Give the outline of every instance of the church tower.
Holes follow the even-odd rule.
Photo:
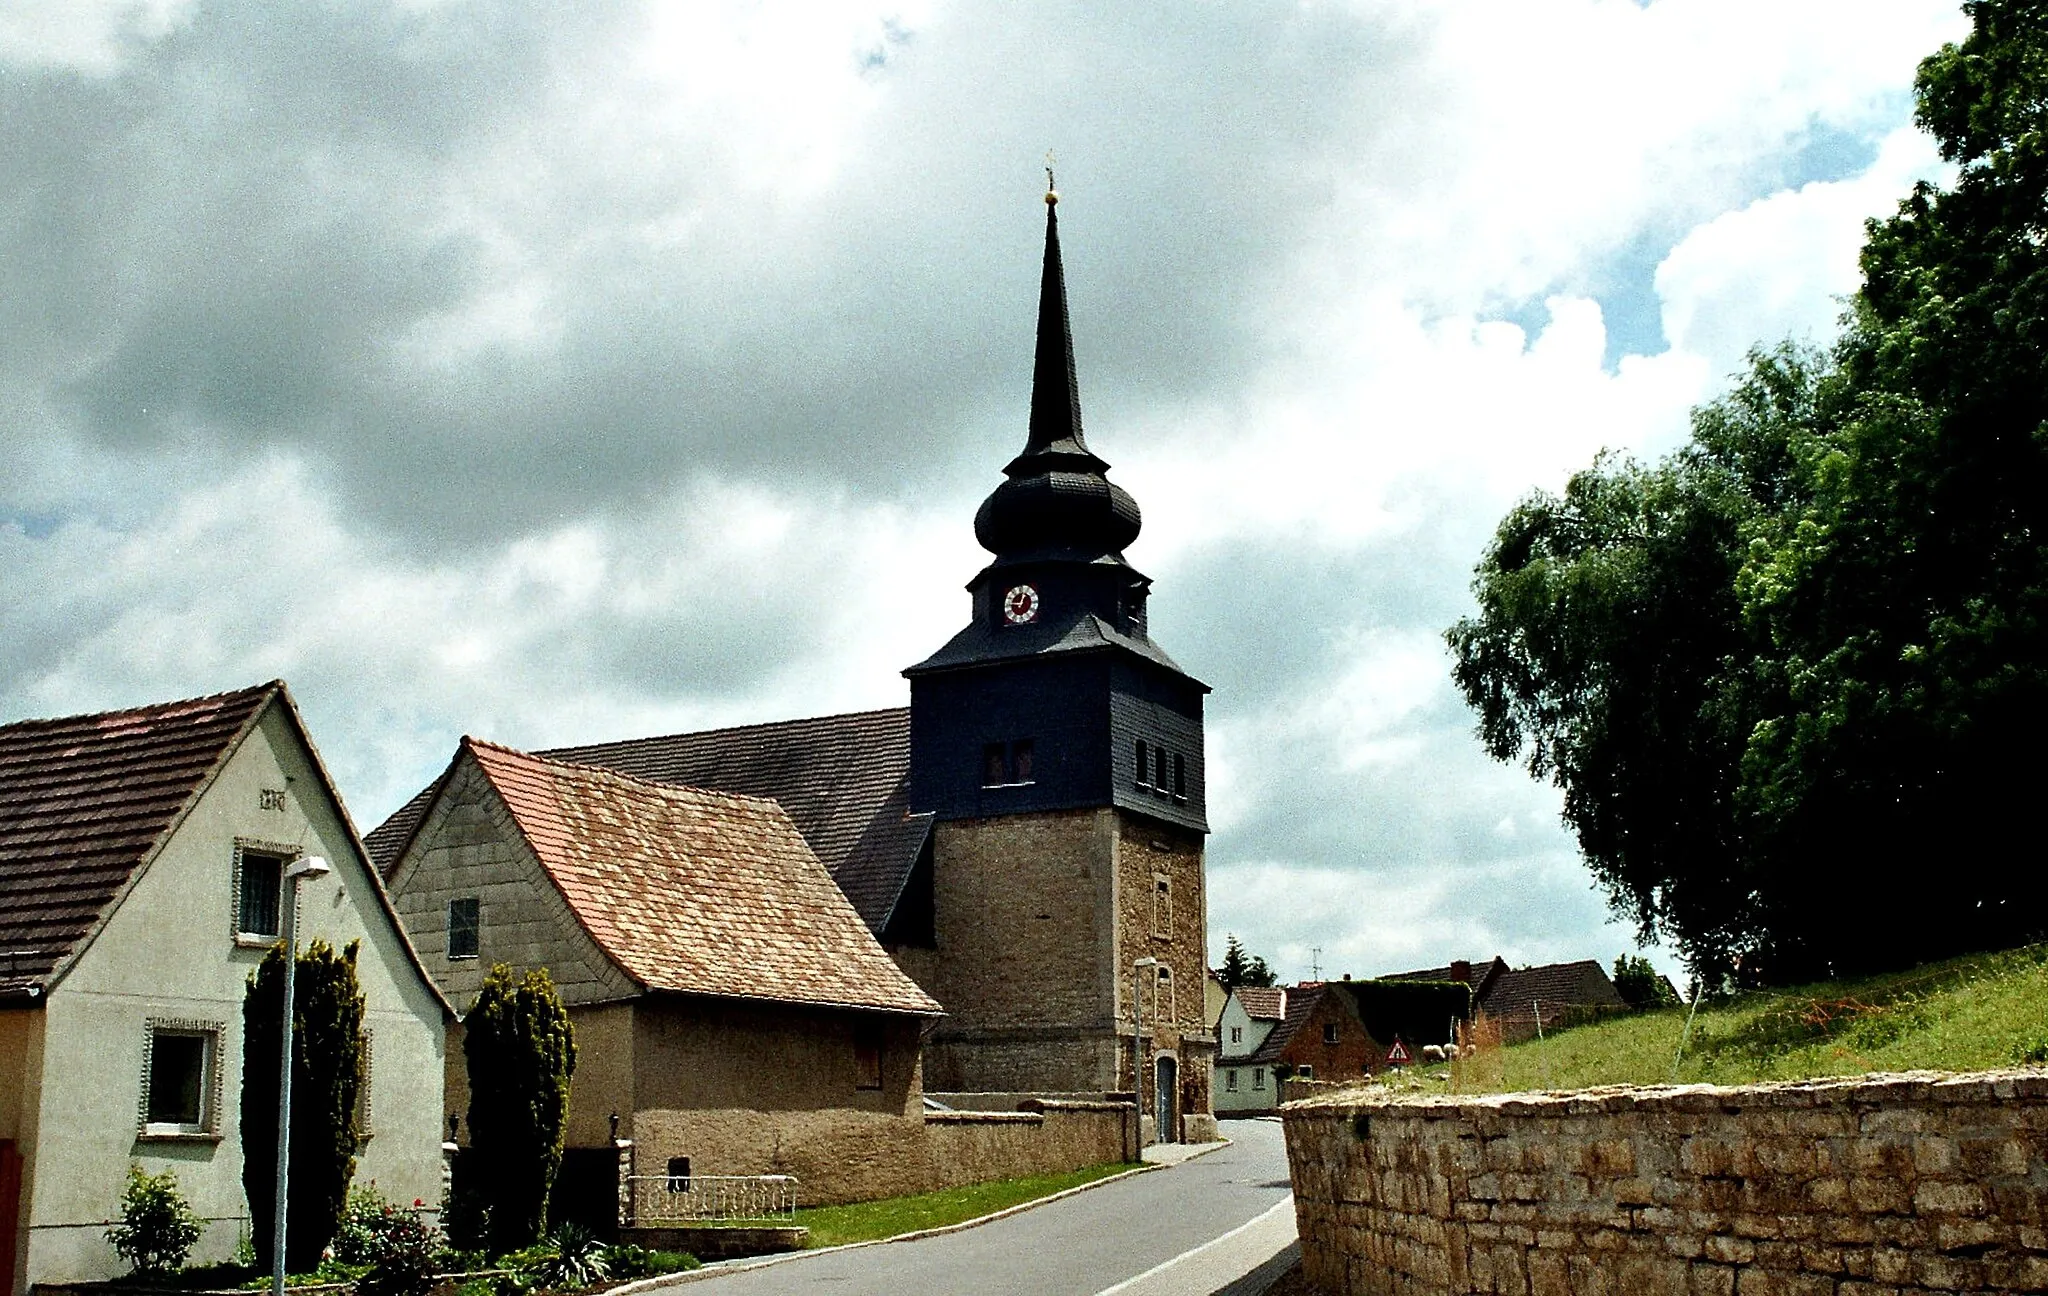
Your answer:
[[[1203,696],[1209,691],[1149,638],[1145,611],[1151,583],[1123,555],[1140,532],[1140,509],[1084,440],[1056,219],[1057,193],[1050,191],[1027,443],[975,516],[976,539],[995,556],[970,582],[972,620],[942,648],[905,672],[911,683],[911,810],[934,815],[931,963],[920,978],[949,1013],[926,1046],[927,1090],[1126,1091],[1142,1075],[1141,1106],[1165,1138],[1213,1130],[1209,1086],[1215,1043],[1203,1019],[1205,952]]]

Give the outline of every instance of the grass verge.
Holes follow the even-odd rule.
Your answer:
[[[1884,976],[1755,993],[1701,1004],[1675,1078],[1679,1082],[1733,1084],[1919,1069],[1963,1071],[2048,1061],[2048,944],[1955,959]],[[1460,1086],[1468,1092],[1579,1088],[1618,1083],[1671,1083],[1686,1019],[1683,1008],[1624,1017],[1574,1028],[1502,1050],[1500,1083]],[[1450,1086],[1434,1079],[1423,1082],[1438,1092]]]
[[[810,1230],[807,1246],[815,1248],[882,1239],[969,1220],[1136,1168],[1132,1163],[1111,1163],[1066,1173],[1001,1180],[916,1195],[845,1205],[797,1209],[794,1223]]]

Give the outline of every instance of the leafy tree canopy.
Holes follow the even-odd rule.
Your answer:
[[[1557,495],[1533,494],[1502,521],[1474,577],[1479,610],[1448,631],[1459,682],[1495,758],[1520,761],[1564,790],[1564,815],[1609,900],[1648,936],[1668,936],[1709,981],[1732,969],[1749,982],[1859,973],[2032,938],[2044,927],[2040,872],[2006,849],[2046,772],[2039,738],[2048,706],[2048,0],[1971,0],[1972,34],[1923,61],[1916,83],[1917,117],[1960,171],[1949,189],[1920,184],[1890,219],[1868,225],[1861,288],[1830,351],[1756,350],[1730,394],[1694,412],[1690,444],[1651,467],[1604,456]]]

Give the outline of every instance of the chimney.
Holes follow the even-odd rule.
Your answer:
[[[1450,981],[1465,983],[1468,987],[1473,985],[1473,971],[1471,961],[1463,960],[1454,960],[1450,965]]]

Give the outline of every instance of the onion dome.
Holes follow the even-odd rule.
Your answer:
[[[1084,440],[1056,218],[1057,193],[1047,192],[1048,218],[1027,447],[1003,469],[1008,479],[983,502],[974,521],[977,541],[1000,558],[1063,557],[1087,561],[1120,555],[1141,531],[1140,509],[1131,495],[1105,478],[1109,465],[1089,450]]]

